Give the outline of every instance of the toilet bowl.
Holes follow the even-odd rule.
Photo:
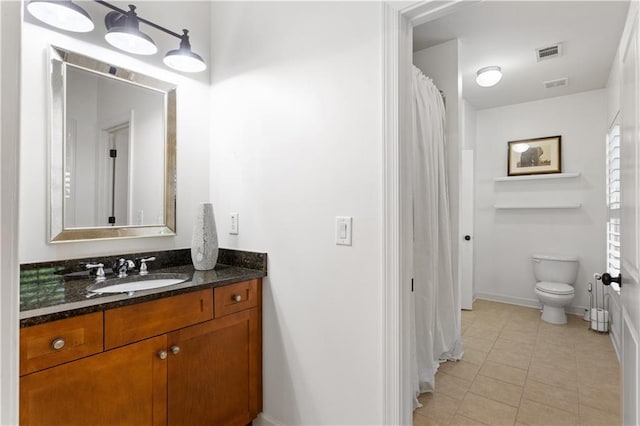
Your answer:
[[[573,256],[541,255],[533,255],[533,262],[534,275],[536,279],[535,294],[543,305],[542,320],[549,323],[556,324],[565,324],[567,320],[564,307],[570,304],[574,297],[574,290],[573,285],[577,277],[578,267],[578,259]]]

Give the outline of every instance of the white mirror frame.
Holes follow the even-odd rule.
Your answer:
[[[49,72],[49,121],[50,125],[49,204],[50,211],[48,229],[48,243],[103,239],[151,237],[158,236],[176,236],[176,85],[154,78],[56,47],[51,46],[49,50],[48,68]],[[160,225],[138,226],[118,226],[64,229],[64,170],[66,122],[66,85],[65,72],[67,64],[110,78],[116,79],[165,93],[165,161],[164,184],[164,223]]]

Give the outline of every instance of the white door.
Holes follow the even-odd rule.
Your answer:
[[[461,151],[461,162],[459,204],[459,233],[461,240],[459,244],[459,274],[461,305],[462,309],[472,309],[473,297],[473,249],[474,243],[473,239],[474,205],[474,151],[470,149],[465,149]]]
[[[638,154],[640,141],[639,92],[640,88],[639,69],[638,17],[636,12],[628,40],[623,47],[622,87],[621,108],[622,125],[620,155],[621,153],[621,245],[621,267],[622,285],[621,289],[622,321],[622,358],[623,416],[623,425],[640,425],[640,418],[638,414],[639,397],[638,386],[638,348],[640,324],[640,263],[638,246],[640,239],[638,234],[640,214],[639,201],[640,196],[638,182],[640,175]]]

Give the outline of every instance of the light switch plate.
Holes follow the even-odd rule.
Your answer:
[[[352,216],[336,216],[336,245],[343,245],[352,246]]]
[[[230,213],[230,229],[229,234],[233,235],[237,235],[239,231],[238,232],[239,226],[239,222],[238,224],[239,217],[238,213]]]

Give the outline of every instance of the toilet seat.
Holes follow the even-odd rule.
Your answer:
[[[570,285],[565,283],[551,282],[541,281],[536,284],[536,289],[542,292],[551,294],[560,295],[567,295],[574,294],[574,288]]]

